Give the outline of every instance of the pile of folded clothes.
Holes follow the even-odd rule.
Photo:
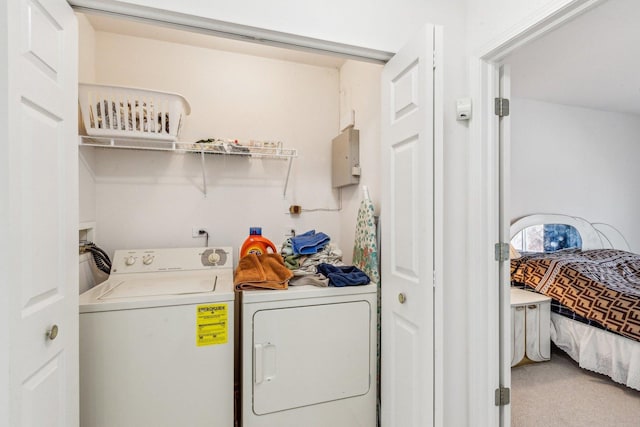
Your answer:
[[[292,271],[293,275],[289,282],[290,285],[311,285],[323,287],[332,286],[360,285],[369,283],[369,278],[360,270],[352,266],[346,266],[342,261],[342,251],[330,243],[330,237],[324,233],[311,230],[293,237],[284,242],[281,249],[281,254],[284,260],[284,264]]]
[[[363,285],[370,283],[370,277],[361,270],[354,266],[336,266],[329,264],[321,264],[317,266],[318,272],[327,277],[331,286],[339,287]]]

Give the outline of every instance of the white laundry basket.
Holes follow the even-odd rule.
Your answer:
[[[184,116],[190,114],[190,105],[182,95],[143,89],[95,84],[89,84],[79,83],[79,100],[84,126],[89,136],[133,138],[141,138],[170,141],[176,141],[183,122]]]

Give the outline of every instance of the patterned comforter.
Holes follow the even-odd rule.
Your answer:
[[[542,254],[525,254],[520,258],[511,260],[511,281],[522,283],[556,300],[579,315],[603,325],[607,329],[640,342],[640,256],[628,252],[610,249],[582,251],[574,249]]]

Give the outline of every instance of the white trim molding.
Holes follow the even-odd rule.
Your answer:
[[[493,392],[500,384],[500,365],[499,351],[500,345],[508,345],[509,337],[500,336],[499,313],[505,307],[500,307],[499,284],[501,269],[507,269],[507,263],[497,263],[494,257],[494,244],[499,242],[499,230],[509,224],[500,224],[500,215],[506,222],[509,217],[508,207],[500,208],[500,178],[498,171],[500,150],[498,121],[493,110],[494,100],[499,94],[499,75],[500,61],[508,54],[606,0],[554,0],[501,34],[470,56],[470,84],[475,110],[470,126],[468,199],[469,203],[468,213],[468,277],[476,279],[469,286],[468,340],[470,352],[474,357],[469,358],[469,416],[477,425],[510,427],[510,419],[494,405]],[[508,384],[502,386],[510,387],[510,380]]]
[[[302,36],[222,21],[171,11],[111,0],[67,0],[75,11],[115,16],[147,23],[175,28],[227,38],[279,47],[318,53],[329,54],[355,60],[384,64],[392,57],[393,53]]]
[[[499,62],[506,56],[520,47],[548,33],[556,28],[607,0],[556,0],[551,2],[511,28],[481,48],[479,50],[475,56],[491,62]]]

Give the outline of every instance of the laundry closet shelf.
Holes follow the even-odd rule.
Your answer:
[[[283,191],[283,196],[285,198],[293,160],[297,155],[297,150],[292,148],[272,147],[240,146],[202,143],[200,144],[188,142],[170,141],[137,138],[107,137],[86,136],[79,135],[79,147],[94,147],[110,149],[122,149],[146,151],[161,151],[182,154],[199,154],[201,158],[203,181],[203,191],[205,198],[207,194],[207,183],[205,165],[205,155],[232,156],[238,156],[247,158],[288,160],[288,166]]]
[[[237,147],[233,146],[228,149],[220,145],[206,144],[199,144],[187,142],[158,140],[137,138],[118,138],[87,136],[80,136],[79,146],[86,146],[119,149],[143,150],[148,151],[165,151],[179,153],[201,153],[215,155],[225,155],[286,160],[297,157],[297,150],[292,148],[270,147],[251,147],[243,146]]]

